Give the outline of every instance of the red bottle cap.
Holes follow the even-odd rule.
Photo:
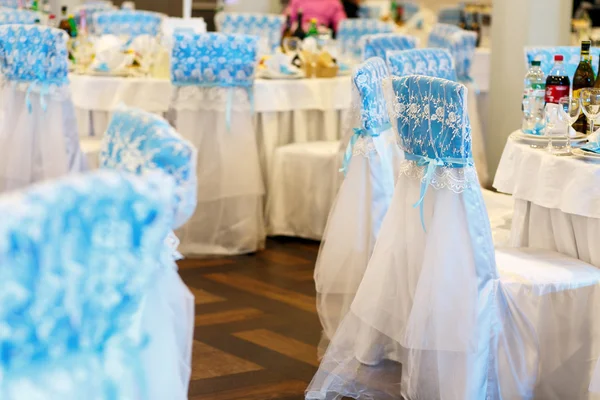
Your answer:
[[[558,54],[554,56],[554,61],[562,61],[560,62],[564,61],[564,56],[559,54]]]
[[[50,14],[49,19],[55,19],[55,15],[54,14]]]

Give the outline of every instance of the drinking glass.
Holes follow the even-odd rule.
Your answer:
[[[568,97],[564,97],[559,100],[559,113],[560,119],[567,122],[566,137],[565,154],[571,154],[571,139],[570,130],[572,125],[576,122],[580,115],[581,111],[581,106],[580,99],[574,96]]]
[[[556,104],[548,103],[545,107],[544,117],[545,121],[545,134],[548,138],[548,143],[547,150],[552,153],[553,151],[553,137],[554,135],[552,131],[555,126],[558,116],[558,108]]]
[[[593,134],[594,132],[594,120],[597,119],[600,114],[600,89],[592,88],[588,88],[586,89],[582,89],[580,93],[580,102],[582,110],[584,114],[588,119],[590,124],[590,133]]]
[[[284,53],[288,54],[295,53],[299,52],[301,49],[301,42],[299,38],[295,37],[287,37],[283,39],[283,47]]]

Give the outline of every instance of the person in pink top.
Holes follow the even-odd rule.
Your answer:
[[[339,22],[347,18],[341,0],[290,0],[289,4],[286,10],[286,14],[290,15],[293,21],[297,21],[297,15],[299,10],[303,10],[303,26],[307,26],[312,18],[316,18],[318,25],[324,25],[333,28],[336,32],[337,30]]]

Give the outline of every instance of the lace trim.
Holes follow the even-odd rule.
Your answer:
[[[459,168],[437,167],[430,184],[435,190],[448,189],[457,194],[461,193],[470,188],[479,185],[477,174],[475,168],[471,167]],[[426,171],[426,166],[418,166],[415,161],[403,160],[400,166],[399,173],[412,179],[418,180],[422,183],[426,181],[425,173]]]
[[[368,159],[372,155],[378,152],[375,145],[374,140],[380,140],[384,142],[384,147],[387,148],[390,146],[398,146],[398,141],[397,134],[396,136],[392,130],[392,132],[386,131],[379,137],[362,137],[355,143],[353,147],[352,156],[362,156]]]
[[[225,87],[209,87],[211,88],[196,86],[182,86],[175,89],[173,97],[173,108],[177,110],[188,110],[192,111],[205,110],[226,111],[228,102],[231,100],[232,110],[237,111],[248,111],[252,110],[251,98],[249,94],[254,88],[243,88],[237,87],[233,88]]]

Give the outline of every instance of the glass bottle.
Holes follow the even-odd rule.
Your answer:
[[[306,33],[303,28],[303,18],[304,14],[302,9],[299,9],[297,17],[297,26],[295,31],[294,32],[293,36],[298,38],[303,41],[306,36]]]
[[[67,13],[67,6],[62,6],[61,9],[61,20],[60,20],[58,28],[64,30],[71,38],[71,25],[68,18]]]
[[[283,32],[280,45],[283,51],[285,52],[284,47],[284,41],[285,39],[293,36],[292,27],[291,15],[287,15],[285,28]]]
[[[590,47],[592,42],[588,41],[583,41],[581,44],[581,59],[573,78],[573,96],[579,99],[579,96],[581,89],[593,87],[595,82],[595,77],[591,62]],[[574,129],[579,132],[587,132],[588,128],[587,118],[582,113],[578,119],[573,125]]]
[[[559,54],[558,54],[553,57],[555,62],[553,67],[549,73],[546,82],[546,87],[545,102],[557,104],[561,97],[569,96],[570,88],[570,80],[567,74],[564,64],[564,56]]]
[[[313,37],[318,38],[319,34],[317,24],[317,19],[312,17],[309,29],[306,35],[306,37]]]

